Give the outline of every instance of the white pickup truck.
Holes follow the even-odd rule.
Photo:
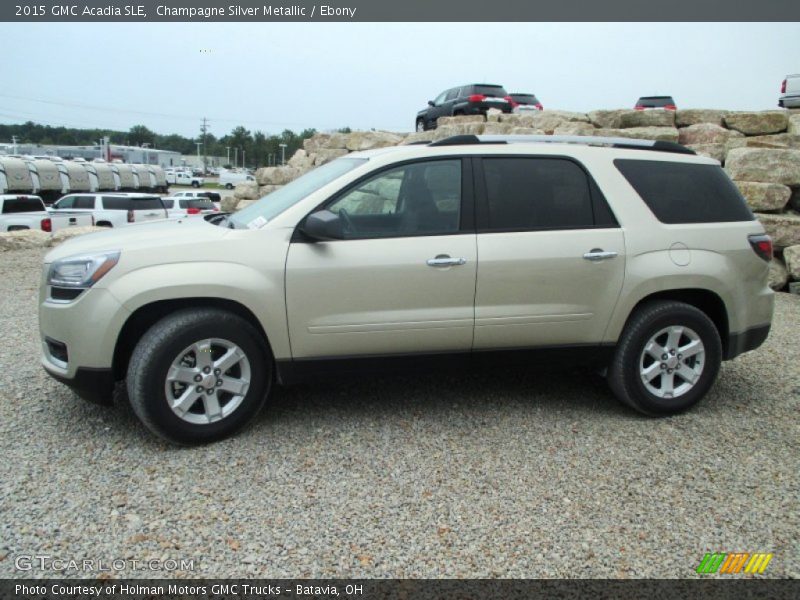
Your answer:
[[[49,232],[53,232],[71,227],[88,226],[94,225],[94,217],[90,214],[71,212],[63,212],[59,214],[53,214],[47,210],[43,201],[39,196],[31,195],[0,195],[0,232],[34,229]]]
[[[195,187],[201,187],[205,181],[203,177],[195,176],[189,172],[183,171],[168,171],[166,173],[166,180],[167,184],[183,185]]]

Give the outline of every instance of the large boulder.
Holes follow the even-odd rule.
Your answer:
[[[615,109],[613,110],[597,110],[589,112],[587,116],[590,122],[596,127],[601,128],[614,129],[621,128],[622,119],[622,115],[632,111],[628,109]]]
[[[303,170],[307,170],[313,167],[315,158],[314,154],[309,154],[303,149],[298,149],[295,153],[288,161],[288,165]]]
[[[274,192],[283,187],[282,185],[265,185],[259,187],[259,196],[260,198]]]
[[[302,171],[296,167],[287,165],[288,166],[270,167],[259,168],[256,172],[256,180],[258,185],[283,185],[292,181],[302,174]],[[244,196],[239,196],[240,198],[249,199]]]
[[[725,144],[717,143],[704,143],[702,144],[688,144],[687,147],[695,151],[698,155],[712,158],[722,163],[724,163],[727,150]]]
[[[59,244],[68,239],[82,235],[102,231],[108,231],[108,228],[104,227],[90,226],[85,226],[83,227],[73,227],[59,230],[53,233],[47,243],[48,246],[54,246]]]
[[[311,137],[304,140],[303,147],[308,154],[316,153],[319,149],[327,148],[331,138],[331,134],[317,133]]]
[[[724,125],[724,117],[729,112],[724,110],[702,109],[680,109],[676,111],[675,124],[679,127],[686,127],[697,124],[704,123],[708,123],[720,126]]]
[[[800,135],[785,133],[771,135],[743,137],[745,147],[759,147],[785,149],[800,149]]]
[[[562,124],[555,129],[553,133],[554,135],[577,136],[589,136],[593,135],[595,128],[591,123],[575,121],[577,122],[570,122]]]
[[[791,114],[788,118],[788,122],[787,131],[789,134],[800,135],[800,113],[796,114]]]
[[[518,127],[511,123],[501,122],[496,123],[492,122],[487,122],[484,126],[482,133],[488,135],[508,135]]]
[[[791,189],[785,185],[770,183],[736,181],[735,183],[746,200],[751,209],[755,211],[782,211],[786,206],[792,193]]]
[[[776,257],[770,261],[769,270],[768,284],[770,288],[776,291],[781,290],[785,287],[789,279],[789,275],[786,267],[782,261]]]
[[[786,247],[783,252],[783,256],[789,276],[793,281],[800,281],[800,245]]]
[[[487,119],[482,115],[459,115],[457,116],[449,116],[439,117],[437,120],[437,127],[448,125],[456,125],[468,123],[483,123]]]
[[[51,235],[40,230],[28,230],[16,231],[0,233],[0,252],[6,251],[35,248],[42,247],[48,244]]]
[[[725,144],[731,136],[739,137],[743,135],[737,132],[733,132],[718,125],[707,123],[699,123],[679,129],[679,142],[685,145],[718,143]]]
[[[319,166],[336,159],[349,153],[346,149],[319,149],[314,155],[315,157],[314,166]]]
[[[495,108],[491,108],[487,110],[485,121],[490,122],[500,122],[501,118],[504,113],[500,110]]]
[[[643,127],[675,127],[675,115],[674,111],[662,110],[657,110],[639,111],[634,110],[627,111],[620,115],[620,128]]]
[[[403,136],[394,133],[383,131],[368,131],[364,132],[354,132],[350,134],[345,146],[348,151],[361,151],[384,147],[397,145],[403,141]]]
[[[756,148],[734,148],[727,153],[725,169],[733,180],[771,183],[778,183],[791,186],[800,184],[800,150]]]
[[[237,205],[235,209],[235,211],[239,211],[255,203],[257,201],[255,200],[241,200]]]
[[[767,233],[771,236],[774,246],[778,248],[784,248],[792,246],[800,245],[800,216],[788,214],[767,214],[759,213],[755,215],[763,225]]]
[[[468,122],[466,123],[452,124],[439,127],[434,131],[433,139],[438,140],[457,135],[478,135],[483,134],[486,126],[493,125],[499,125],[496,123]]]
[[[235,211],[238,204],[241,200],[233,196],[224,196],[221,200],[220,204],[220,208],[222,212],[231,212]]]
[[[584,113],[580,113],[554,110],[550,111],[545,110],[536,113],[516,114],[503,114],[501,117],[501,123],[513,124],[515,126],[542,130],[549,134],[559,127],[569,123],[578,122],[583,122],[588,123],[588,118]]]
[[[678,142],[678,130],[673,127],[632,127],[634,128],[616,129],[610,129],[600,128],[593,131],[594,136],[613,137],[618,137],[634,139]]]
[[[241,200],[246,199],[257,199],[259,196],[259,188],[257,182],[241,182],[237,184],[234,189],[234,197]]]
[[[545,132],[543,130],[525,127],[514,127],[509,131],[510,135],[545,135]]]
[[[430,142],[434,140],[435,136],[435,130],[425,131],[412,133],[406,136],[400,145],[407,145],[415,143],[424,142]]]
[[[736,130],[746,135],[762,135],[782,132],[786,130],[788,125],[788,117],[786,111],[773,111],[749,112],[732,112],[725,115],[724,120],[726,126],[730,129]]]

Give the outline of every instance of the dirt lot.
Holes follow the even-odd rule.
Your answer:
[[[800,398],[800,297],[779,294],[773,332],[763,348],[725,364],[714,390],[696,410],[678,417],[656,420],[641,417],[616,402],[601,379],[591,373],[534,366],[527,370],[501,370],[442,376],[410,376],[282,390],[251,427],[233,439],[202,448],[179,449],[162,444],[143,430],[121,396],[119,406],[104,409],[79,401],[66,388],[49,379],[39,365],[36,308],[41,251],[12,251],[0,255],[0,512],[0,577],[97,576],[93,573],[14,570],[17,556],[44,553],[60,559],[193,560],[193,569],[123,572],[126,576],[405,577],[692,577],[705,551],[774,552],[765,577],[800,577],[800,438],[797,421]]]

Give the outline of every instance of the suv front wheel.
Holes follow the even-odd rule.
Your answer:
[[[151,431],[172,442],[190,444],[210,442],[232,434],[246,425],[258,412],[264,404],[272,383],[272,357],[261,337],[252,325],[236,315],[219,309],[206,308],[180,310],[165,317],[152,326],[139,341],[132,355],[127,372],[127,390],[133,410]]]
[[[619,399],[640,412],[653,416],[666,416],[686,410],[702,399],[714,383],[720,367],[722,351],[720,337],[716,327],[707,315],[695,307],[685,303],[673,301],[657,301],[643,305],[631,317],[622,334],[612,363],[608,372],[608,380],[612,390]]]

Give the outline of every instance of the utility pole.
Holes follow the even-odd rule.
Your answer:
[[[226,146],[227,154],[227,165],[230,166],[230,146]]]
[[[200,147],[202,144],[202,142],[195,142],[195,143],[197,147],[197,154],[198,162],[199,164],[200,154]]]
[[[282,162],[282,166],[285,165],[285,151],[287,146],[288,145],[284,143],[280,143],[279,146],[281,149]]]
[[[17,154],[17,136],[12,136],[12,141],[13,147],[12,154]]]
[[[208,163],[207,154],[207,138],[208,120],[204,117],[202,122],[201,133],[202,131],[203,154],[203,165],[204,177],[207,172],[207,161]]]
[[[234,156],[235,158],[234,163],[234,167],[235,169],[238,168],[238,147],[234,147]]]

